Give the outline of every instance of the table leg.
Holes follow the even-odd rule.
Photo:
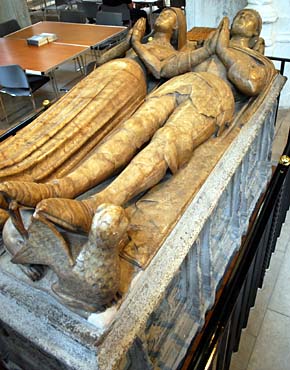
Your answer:
[[[50,71],[52,72],[49,72],[50,82],[51,80],[52,85],[56,98],[60,97],[59,96],[59,92],[55,76],[55,72],[54,71]]]
[[[5,106],[4,107],[4,103],[1,95],[0,98],[0,104],[3,112],[5,116],[6,122],[7,124],[8,122],[8,117]],[[1,119],[2,121],[2,118]]]
[[[85,64],[84,59],[82,55],[81,55],[75,59],[77,59],[78,66],[79,64],[79,69],[84,76],[85,74]]]

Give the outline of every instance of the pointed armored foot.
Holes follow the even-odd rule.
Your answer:
[[[90,229],[91,224],[93,215],[91,211],[83,202],[75,200],[60,198],[53,198],[49,199],[46,199],[42,201],[37,205],[34,216],[36,219],[40,216],[45,218],[54,223],[68,230],[76,232],[81,232],[88,233]]]
[[[18,229],[16,228],[14,223],[11,218],[6,222],[6,223],[3,229],[3,242],[5,249],[9,254],[11,256],[11,260],[20,252],[25,245],[27,239],[23,238]],[[18,268],[27,276],[34,281],[41,279],[45,271],[45,267],[41,265],[33,265],[28,263],[24,265],[18,265]],[[23,222],[23,227],[27,230],[29,227],[31,222],[32,210],[20,210],[21,221]]]
[[[11,218],[11,220],[14,226],[19,233],[22,237],[24,239],[28,239],[28,233],[26,229],[25,228],[20,212],[20,207],[16,200],[11,200],[9,204],[9,211],[8,211]]]

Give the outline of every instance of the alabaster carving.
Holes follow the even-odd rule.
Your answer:
[[[89,155],[100,140],[104,138],[109,132],[129,115],[134,112],[144,99],[146,92],[146,86],[142,70],[134,61],[127,59],[120,59],[104,65],[78,84],[74,89],[54,104],[31,124],[14,137],[10,137],[1,144],[0,163],[0,181],[12,180],[42,182],[61,177],[68,173]],[[24,188],[20,191],[24,197],[32,192],[23,182]],[[7,208],[7,200],[0,196],[0,202],[1,208]],[[12,193],[6,192],[8,197],[19,199]],[[30,205],[28,198],[20,203]],[[42,197],[46,197],[50,194],[42,194]],[[34,196],[38,194],[33,190]]]
[[[243,9],[238,12],[234,18],[231,26],[230,35],[231,38],[230,43],[231,46],[244,47],[249,48],[264,54],[265,48],[265,41],[260,35],[262,27],[262,19],[260,15],[256,10],[252,9]]]
[[[127,204],[160,182],[169,171],[175,176],[190,160],[195,149],[201,144],[228,131],[233,121],[235,108],[234,92],[251,97],[262,95],[275,73],[272,63],[253,51],[229,47],[229,20],[225,17],[200,50],[191,50],[186,47],[186,28],[184,16],[180,9],[165,9],[155,23],[153,42],[142,44],[146,21],[139,19],[126,41],[133,48],[126,58],[109,61],[98,68],[32,124],[22,135],[2,143],[0,177],[1,205],[11,216],[11,222],[5,229],[5,242],[14,263],[48,265],[57,274],[58,282],[52,289],[61,301],[71,307],[92,311],[101,310],[112,302],[119,291],[119,254],[123,245],[131,239],[127,230],[131,219],[123,210]],[[70,244],[63,236],[62,229],[88,237],[77,256],[72,257]],[[169,80],[146,96],[146,74],[153,75],[156,79],[165,78]],[[73,199],[101,183],[103,189],[92,196],[81,200]],[[20,206],[35,208],[33,215],[23,224]],[[110,59],[114,53],[124,52],[124,44],[110,52]],[[14,246],[14,238],[10,236],[17,230],[18,248]],[[103,182],[117,173],[116,178],[108,183]],[[256,107],[250,105],[249,113]]]
[[[44,219],[35,220],[28,227],[27,239],[23,242],[22,250],[13,257],[12,262],[17,263],[31,263],[49,266],[57,275],[58,281],[52,285],[52,290],[63,302],[71,307],[88,311],[102,311],[107,305],[115,300],[119,289],[120,271],[119,245],[128,227],[128,220],[122,208],[111,204],[103,204],[94,215],[87,242],[83,244],[79,252],[74,257],[66,239]],[[22,214],[26,224],[32,213]],[[10,231],[7,236],[7,241],[11,237]]]
[[[246,8],[241,10],[237,13],[233,19],[230,29],[230,46],[233,47],[248,48],[264,54],[265,48],[265,43],[264,38],[260,37],[262,26],[262,19],[259,13],[255,10]],[[203,45],[208,36],[215,28],[203,27],[193,27],[188,33],[188,38],[192,44],[197,46],[196,47]]]

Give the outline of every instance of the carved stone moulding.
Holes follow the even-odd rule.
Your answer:
[[[276,99],[284,83],[282,76],[277,76],[269,88],[267,95],[260,103],[259,107],[238,132],[236,136],[234,130],[226,137],[231,138],[223,154],[186,208],[182,210],[179,218],[157,252],[149,258],[150,262],[144,270],[140,270],[134,279],[118,310],[111,308],[101,314],[93,314],[86,318],[72,312],[52,298],[46,291],[45,281],[39,283],[38,289],[32,289],[28,279],[22,279],[9,262],[9,256],[0,256],[0,325],[2,329],[0,336],[0,356],[31,370],[45,369],[129,369],[176,368],[185,354],[191,340],[202,327],[206,313],[214,303],[216,292],[227,268],[240,245],[241,238],[246,232],[251,214],[271,175],[271,147],[274,134],[274,124],[276,108]],[[199,168],[208,166],[211,158],[203,158],[207,146],[201,146],[194,155],[200,157]],[[133,259],[130,248],[123,253]],[[29,341],[29,350],[22,351]],[[48,271],[46,278],[54,278]],[[154,198],[154,191],[147,196]]]

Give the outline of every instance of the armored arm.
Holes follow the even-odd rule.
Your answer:
[[[217,43],[216,49],[216,53],[228,71],[227,74],[228,79],[244,94],[250,96],[258,95],[264,87],[266,79],[266,71],[265,67],[248,54],[242,52],[229,47],[229,21],[227,17],[225,17],[222,22],[222,26]]]
[[[185,51],[177,51],[175,55],[167,59],[162,62],[161,71],[161,77],[171,78],[171,77],[191,71],[198,65],[208,59],[211,55],[215,53],[216,46],[219,34],[219,29],[211,33],[205,42],[203,47],[196,49],[188,49]]]
[[[206,60],[211,54],[209,50],[205,47],[191,51],[182,52],[178,52],[173,56],[165,60],[161,64],[161,68],[160,75],[161,77],[170,78],[184,73],[189,72],[196,66]]]

